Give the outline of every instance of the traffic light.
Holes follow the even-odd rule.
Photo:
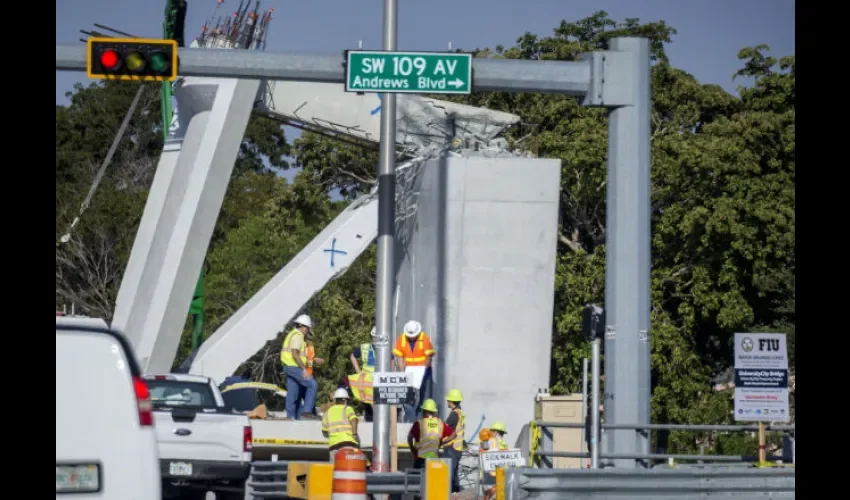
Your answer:
[[[605,312],[603,308],[594,304],[587,304],[583,310],[583,330],[588,339],[601,338],[605,331]]]
[[[96,37],[87,39],[87,74],[89,78],[146,81],[174,81],[177,76],[177,42],[173,40],[121,38],[105,38]]]

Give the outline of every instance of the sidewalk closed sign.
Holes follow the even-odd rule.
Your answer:
[[[375,372],[373,376],[373,398],[374,404],[402,405],[407,404],[412,405],[416,403],[417,392],[412,385],[411,376],[403,372]]]
[[[522,450],[518,449],[512,449],[508,450],[496,450],[483,452],[481,455],[481,469],[486,472],[491,472],[495,471],[497,467],[523,467],[526,465],[525,460],[522,455]]]
[[[788,359],[785,333],[735,333],[735,402],[734,406],[735,420],[740,421],[790,422],[788,379]]]

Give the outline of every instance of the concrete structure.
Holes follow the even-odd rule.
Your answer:
[[[345,270],[376,239],[378,228],[377,199],[373,192],[358,200],[342,213],[229,319],[204,342],[192,362],[190,372],[222,380],[271,340],[299,312],[312,296]],[[401,226],[405,226],[408,215],[412,212],[416,178],[423,162],[451,147],[452,139],[457,144],[473,144],[488,150],[500,150],[506,141],[497,137],[504,129],[520,121],[517,115],[410,95],[399,100],[398,117],[398,145],[415,156],[399,165],[399,180],[397,192]],[[380,102],[371,95],[347,94],[342,87],[332,84],[289,82],[261,84],[254,111],[287,123],[297,122],[308,127],[367,141],[378,140]],[[162,328],[161,336],[172,336],[175,343],[182,331],[176,320],[169,328]],[[189,96],[189,103],[209,96],[208,92]],[[174,89],[179,98],[194,87],[183,84],[180,93]],[[186,119],[182,104],[179,109],[180,121]],[[237,131],[234,127],[228,134],[235,137]]]
[[[180,131],[166,146],[158,166],[118,295],[112,326],[124,332],[133,345],[144,371],[150,373],[166,373],[171,370],[196,281],[204,259],[259,87],[259,81],[203,78],[196,78],[175,87],[175,96],[181,104]]]
[[[649,361],[651,334],[649,330],[650,184],[650,61],[649,40],[644,38],[613,38],[609,50],[582,54],[579,61],[563,62],[550,61],[476,60],[473,66],[473,86],[480,91],[535,92],[556,92],[580,97],[583,105],[608,108],[609,116],[606,291],[606,420],[613,424],[648,423],[650,382]],[[187,76],[201,76],[337,83],[344,82],[344,72],[338,57],[301,54],[266,54],[250,51],[237,55],[230,51],[184,49],[181,53],[181,73]],[[644,434],[630,430],[616,430],[609,437],[607,447],[610,451],[627,454],[648,450],[649,441]],[[86,66],[86,54],[83,48],[57,44],[57,70],[83,70]],[[624,459],[615,461],[615,466],[634,467],[646,464]],[[198,207],[184,206],[184,215],[192,220]],[[184,273],[170,272],[165,281],[183,280]],[[167,335],[176,335],[167,324],[163,323],[162,331]],[[177,243],[173,257],[182,257]],[[181,302],[183,297],[175,293],[174,300]],[[155,315],[164,315],[165,311],[157,310]],[[188,304],[191,287],[186,294]],[[176,201],[165,201],[166,206]]]
[[[396,331],[409,319],[416,319],[435,340],[435,399],[444,407],[443,396],[453,387],[463,390],[469,438],[485,414],[487,424],[501,419],[515,437],[533,417],[534,398],[539,388],[549,388],[554,279],[560,184],[560,160],[467,156],[429,160],[418,176],[416,210],[408,233],[399,232],[398,255]]]

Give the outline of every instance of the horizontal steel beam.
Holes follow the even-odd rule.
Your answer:
[[[345,76],[343,55],[313,54],[191,48],[180,48],[179,52],[180,64],[179,70],[180,76],[189,76],[318,82],[343,84]],[[591,73],[589,61],[570,62],[562,61],[535,61],[504,59],[473,59],[473,91],[531,92],[536,93],[561,93],[583,97],[590,87]],[[56,44],[56,69],[63,71],[86,71],[86,46],[82,44]]]
[[[714,498],[794,498],[795,488],[795,472],[793,468],[749,469],[669,469],[665,470],[625,469],[560,469],[548,470],[525,468],[505,469],[506,499],[513,500],[524,498],[547,499],[551,498],[616,499],[642,499],[675,498],[681,500],[710,496]]]
[[[688,431],[703,431],[736,432],[747,431],[754,432],[758,430],[758,425],[715,425],[693,424],[601,424],[602,429],[633,430],[665,430]],[[536,421],[536,424],[541,427],[560,428],[574,428],[579,429],[584,428],[584,423]],[[765,425],[765,430],[769,431],[784,432],[795,432],[795,425]]]
[[[758,462],[759,456],[729,455],[708,455],[686,454],[648,453],[600,453],[599,459],[607,459],[662,460],[673,459],[679,461],[733,462]],[[565,458],[589,458],[591,453],[585,452],[551,451],[539,450],[534,453],[542,457]],[[771,461],[784,460],[783,456],[769,456],[766,460]]]

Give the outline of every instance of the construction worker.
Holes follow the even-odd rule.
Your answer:
[[[312,340],[312,330],[307,334],[305,351],[306,359],[306,369],[309,375],[308,384],[314,386],[314,394],[317,394],[318,386],[314,376],[314,366],[321,366],[325,361],[315,355],[315,346]],[[304,412],[310,413],[316,416],[316,407],[314,403],[312,410],[308,408],[303,404],[306,398],[307,389],[303,386],[299,392],[299,396],[296,405],[296,414],[300,414]]]
[[[400,371],[408,371],[408,368],[421,367],[424,371],[421,384],[417,388],[417,401],[421,402],[430,397],[431,377],[431,361],[436,352],[429,336],[422,329],[422,325],[417,321],[410,320],[404,326],[404,334],[399,336],[393,350],[393,354],[396,358],[396,365]],[[416,421],[416,405],[404,405],[404,422],[409,423]]]
[[[316,419],[313,410],[315,404],[317,389],[317,385],[311,374],[307,369],[306,342],[306,337],[312,328],[312,321],[310,317],[302,314],[294,320],[294,327],[286,336],[282,345],[280,358],[287,381],[286,410],[288,419]],[[302,387],[305,391],[303,408],[298,408],[298,401]]]
[[[350,356],[350,360],[354,369],[357,374],[361,373],[361,371],[373,373],[375,366],[375,356],[373,347],[371,342],[367,343],[363,343],[354,348]],[[373,327],[371,331],[371,336],[374,338],[377,329]]]
[[[455,436],[455,431],[443,421],[437,417],[437,405],[433,399],[426,399],[422,405],[423,417],[412,425],[407,437],[407,442],[414,455],[414,469],[424,469],[425,460],[431,458],[438,458],[439,451],[443,444],[452,441]]]
[[[373,385],[373,372],[362,371],[356,374],[347,376],[347,387],[349,388],[354,399],[360,401],[364,404],[364,418],[366,422],[372,422]]]
[[[508,450],[509,448],[503,438],[506,433],[506,429],[504,423],[500,421],[496,421],[489,427],[490,439],[482,443],[482,450],[491,451],[499,451]],[[486,472],[479,470],[479,481],[485,488],[485,500],[490,499],[495,495],[495,471]]]
[[[504,423],[500,421],[495,421],[489,428],[491,436],[488,449],[492,451],[499,451],[508,450],[509,448],[503,438],[506,433],[506,429]]]
[[[352,448],[359,449],[360,443],[358,432],[358,419],[352,407],[348,405],[349,396],[347,391],[343,388],[337,388],[333,394],[334,404],[323,414],[321,427],[322,435],[328,439],[331,465],[335,462],[334,458],[337,451],[343,448]]]
[[[459,466],[464,447],[465,419],[465,414],[461,407],[463,396],[460,390],[456,389],[451,389],[446,397],[447,405],[450,410],[450,414],[446,420],[446,424],[454,430],[455,436],[453,440],[445,445],[442,449],[445,457],[451,459],[452,469],[452,493],[460,492],[459,473]]]

